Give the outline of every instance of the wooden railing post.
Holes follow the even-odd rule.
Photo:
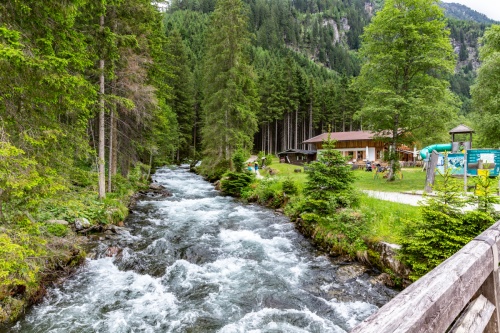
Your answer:
[[[488,237],[484,237],[482,234],[474,239],[476,241],[481,241],[485,242],[491,246],[491,250],[493,255],[492,271],[484,283],[479,289],[476,295],[481,294],[490,302],[495,306],[494,312],[489,322],[484,331],[486,333],[500,333],[500,313],[499,309],[500,303],[500,299],[499,270],[498,272],[499,258],[498,248],[496,238]]]

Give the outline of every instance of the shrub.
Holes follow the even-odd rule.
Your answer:
[[[283,192],[287,194],[288,195],[294,195],[298,193],[298,187],[294,181],[290,178],[288,177],[283,181],[282,186]]]
[[[224,193],[237,197],[241,196],[242,190],[243,192],[254,179],[254,175],[250,173],[227,172],[221,180],[221,188]]]
[[[266,157],[265,160],[265,165],[268,166],[272,165],[274,162],[275,156],[271,154],[269,154],[264,157]]]
[[[62,237],[66,236],[68,232],[68,228],[64,225],[58,224],[47,224],[46,227],[47,231],[51,234],[58,237]]]
[[[415,280],[422,276],[459,250],[494,222],[493,218],[485,212],[476,211],[463,214],[461,210],[465,204],[461,194],[461,185],[452,178],[450,170],[442,174],[441,180],[435,184],[436,197],[428,197],[424,206],[421,207],[422,213],[422,220],[408,220],[401,246],[400,257],[403,262],[412,268],[410,279]]]
[[[248,155],[246,152],[241,149],[237,149],[234,153],[232,157],[233,167],[235,172],[240,173],[244,171],[245,165],[246,156]]]

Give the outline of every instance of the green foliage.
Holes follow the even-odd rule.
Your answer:
[[[477,210],[483,212],[488,213],[494,215],[495,211],[494,204],[500,203],[500,199],[497,194],[497,190],[494,185],[498,182],[498,178],[492,178],[485,176],[479,176],[474,178],[474,181],[476,189],[474,195],[474,200],[477,205]]]
[[[310,163],[306,172],[308,177],[304,193],[309,198],[316,200],[321,200],[325,201],[325,207],[330,205],[334,209],[338,207],[349,207],[356,204],[357,200],[357,196],[353,188],[354,176],[349,166],[345,163],[345,159],[339,151],[335,149],[335,142],[329,139],[323,143],[323,149],[319,154],[317,161]]]
[[[243,191],[245,191],[248,186],[252,183],[254,179],[254,175],[252,173],[242,172],[226,172],[221,180],[221,188],[223,192],[232,196],[240,197]]]
[[[449,31],[445,29],[445,20],[442,11],[434,0],[387,0],[383,9],[375,16],[370,24],[365,30],[362,38],[363,42],[360,52],[365,61],[356,84],[362,93],[364,101],[362,109],[357,113],[357,117],[369,125],[370,129],[378,133],[385,133],[391,136],[390,141],[393,147],[397,147],[401,142],[423,139],[432,133],[444,131],[446,122],[456,111],[456,100],[449,91],[446,76],[452,74],[455,66],[455,56],[449,40]],[[427,119],[434,119],[430,123]]]
[[[268,167],[272,165],[274,161],[275,158],[274,155],[271,154],[267,154],[265,159],[265,165]]]
[[[214,166],[214,161],[208,158],[203,158],[201,165],[198,169],[199,173],[205,177],[205,179],[211,182],[214,182],[221,179],[226,172],[230,169],[230,164],[228,160],[217,161]]]
[[[283,182],[277,179],[273,178],[267,178],[257,182],[256,184],[252,184],[250,189],[247,190],[242,197],[245,200],[258,202],[260,204],[273,208],[283,208],[291,197],[284,191]]]
[[[236,150],[232,157],[233,167],[234,171],[237,173],[241,173],[244,171],[245,167],[245,161],[248,155],[244,150],[240,149],[239,149],[237,150]]]
[[[352,258],[356,258],[357,253],[361,251],[365,251],[367,247],[363,239],[366,235],[367,231],[367,222],[363,216],[358,212],[348,209],[341,209],[335,214],[327,216],[323,216],[312,213],[305,213],[301,215],[305,223],[315,226],[315,232],[313,238],[322,245],[326,245],[337,254],[343,254],[348,255]]]
[[[411,279],[415,280],[422,276],[459,250],[481,232],[495,222],[488,213],[477,211],[463,214],[461,210],[465,204],[464,200],[461,195],[461,188],[458,182],[451,177],[451,173],[448,169],[443,175],[435,187],[436,197],[428,197],[425,205],[421,207],[422,213],[422,220],[408,220],[400,253],[401,259],[412,268]]]
[[[296,183],[290,178],[288,177],[283,180],[282,186],[283,192],[290,196],[291,195],[296,195],[298,192],[298,187]]]
[[[472,86],[471,91],[473,102],[477,109],[477,113],[475,119],[477,123],[477,128],[482,140],[482,145],[498,147],[500,143],[498,133],[498,129],[500,125],[500,109],[498,106],[498,101],[500,97],[500,92],[498,88],[498,83],[500,79],[500,25],[492,25],[485,33],[481,40],[480,57],[482,64],[478,71],[476,84]]]
[[[68,229],[65,225],[57,224],[47,224],[46,227],[47,231],[54,236],[63,237],[67,235],[69,230]]]

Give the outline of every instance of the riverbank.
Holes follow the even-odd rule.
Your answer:
[[[123,226],[123,221],[129,213],[129,209],[141,195],[169,195],[163,189],[154,185],[148,190],[147,173],[137,169],[128,180],[118,176],[113,184],[113,192],[108,192],[104,200],[99,200],[91,187],[73,186],[70,191],[60,192],[41,201],[33,212],[5,213],[3,225],[0,229],[0,326],[15,321],[25,312],[28,307],[41,301],[49,286],[60,283],[73,274],[79,266],[85,262],[86,253],[85,248],[90,239],[104,239],[111,230],[111,226]]]

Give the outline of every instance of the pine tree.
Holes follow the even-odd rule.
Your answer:
[[[193,143],[193,127],[195,119],[195,115],[192,84],[192,77],[188,65],[188,60],[187,55],[182,38],[178,30],[169,31],[168,42],[168,47],[169,61],[172,72],[172,75],[168,81],[171,91],[170,97],[168,103],[177,116],[178,130],[179,138],[177,144],[177,155],[176,159],[179,161],[185,158],[189,157]]]
[[[204,62],[204,79],[203,126],[202,133],[203,137],[204,155],[208,165],[215,165],[224,161],[231,161],[232,152],[239,147],[247,149],[252,147],[253,136],[257,129],[257,119],[256,114],[259,108],[258,97],[252,68],[248,63],[246,51],[249,46],[249,34],[247,30],[247,19],[245,7],[241,0],[219,0],[212,15],[210,27],[207,36],[207,50]]]

